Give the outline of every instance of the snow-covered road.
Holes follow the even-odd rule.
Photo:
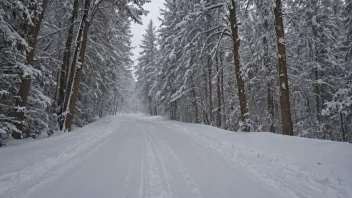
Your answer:
[[[196,197],[212,198],[221,197],[256,198],[287,198],[291,197],[314,198],[352,197],[352,148],[350,144],[280,136],[266,133],[234,133],[206,126],[166,121],[159,117],[150,117],[138,115],[123,115],[112,117],[108,117],[71,133],[0,149],[0,198],[17,197],[22,198],[102,198],[177,197],[181,198]]]

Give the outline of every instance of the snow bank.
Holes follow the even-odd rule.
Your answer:
[[[208,126],[196,124],[181,124],[177,122],[168,121],[168,123],[183,130],[188,136],[209,146],[215,151],[220,153],[234,163],[247,167],[250,171],[268,183],[275,187],[280,188],[289,193],[294,197],[352,197],[352,144],[346,143],[286,136],[266,132],[254,133],[243,133],[231,132]]]
[[[0,197],[11,197],[20,192],[30,188],[41,182],[52,179],[61,175],[65,170],[83,160],[91,153],[100,147],[104,142],[106,137],[114,131],[119,123],[114,123],[113,117],[107,117],[72,132],[40,140],[24,141],[18,141],[18,144],[14,143],[0,149],[0,160],[1,164],[0,169]]]

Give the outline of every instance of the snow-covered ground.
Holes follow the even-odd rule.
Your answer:
[[[168,121],[158,117],[150,117],[139,115],[123,115],[112,117],[108,117],[70,133],[52,137],[38,141],[8,146],[0,149],[0,197],[37,198],[70,198],[163,197],[177,197],[182,198],[195,197],[282,198],[317,198],[352,197],[352,144],[282,136],[268,133],[234,133],[207,126]]]

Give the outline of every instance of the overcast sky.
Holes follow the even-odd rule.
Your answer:
[[[163,0],[150,0],[153,2],[144,5],[144,8],[149,11],[148,15],[143,17],[143,25],[136,24],[132,24],[132,33],[134,36],[132,42],[133,46],[136,46],[136,49],[133,50],[134,56],[133,55],[133,60],[136,60],[138,57],[140,51],[139,46],[140,42],[141,44],[142,36],[145,32],[145,30],[150,20],[152,19],[156,27],[159,27],[160,23],[160,21],[158,19],[159,14],[159,10],[162,6],[163,8]]]

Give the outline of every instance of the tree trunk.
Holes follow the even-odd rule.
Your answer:
[[[267,78],[269,78],[268,82],[267,83],[267,101],[268,121],[268,131],[271,132],[275,132],[274,121],[274,107],[273,88],[274,87],[273,85],[274,83],[272,79],[272,69],[270,64],[269,63],[269,57],[268,59],[269,53],[268,40],[266,36],[265,35],[263,39],[264,53],[264,66],[266,69]],[[267,20],[265,20],[264,23],[264,29],[267,30],[269,25]]]
[[[323,107],[322,94],[322,89],[320,82],[322,75],[321,76],[322,73],[315,64],[312,67],[312,76],[314,83],[313,82],[315,98],[316,112],[316,117],[319,123],[321,121],[322,115],[321,117],[321,112]],[[308,45],[310,49],[309,54],[312,63],[322,63],[319,57],[321,52],[317,47],[314,40],[310,39]],[[320,2],[316,1],[310,1],[308,4],[309,9],[311,9],[314,13],[310,13],[308,15],[309,20],[313,20],[314,18],[314,14],[318,13],[319,11],[319,7],[318,3]],[[318,38],[319,36],[319,31],[316,27],[316,26],[312,25],[312,30],[313,38]],[[318,24],[320,23],[320,19],[316,19]]]
[[[149,114],[152,115],[153,115],[152,102],[152,100],[150,96],[148,96],[149,108],[148,107],[149,111]]]
[[[346,142],[348,140],[347,136],[347,132],[346,132],[343,120],[344,118],[343,119],[343,114],[341,113],[339,113],[340,121],[340,125],[341,137],[341,141]]]
[[[244,131],[250,131],[250,128],[248,124],[249,121],[248,116],[248,111],[246,98],[245,87],[241,69],[239,51],[239,41],[238,28],[236,12],[236,7],[235,0],[232,0],[232,6],[230,9],[230,18],[232,37],[233,41],[234,59],[235,68],[238,91],[241,113],[242,126],[241,130]]]
[[[222,105],[222,111],[223,115],[222,118],[222,122],[223,126],[221,126],[225,129],[227,129],[226,122],[225,104],[225,99],[224,84],[224,68],[222,68],[221,71],[221,89]],[[223,62],[222,60],[222,56],[220,57],[221,59],[221,63]]]
[[[269,132],[271,132],[275,133],[274,118],[274,102],[272,86],[270,85],[272,85],[269,81],[268,86],[268,93],[267,97],[268,105],[269,123],[268,123],[269,125],[268,130],[269,128]]]
[[[76,18],[77,18],[78,12],[78,0],[74,0],[73,8],[72,11],[71,16],[69,20],[70,27],[69,27],[63,58],[63,62],[61,66],[61,68],[59,72],[58,87],[59,92],[58,101],[58,121],[60,129],[61,130],[63,129],[64,121],[63,111],[64,109],[65,94],[67,89],[67,80],[69,77],[70,67],[69,69],[71,50],[73,38],[74,23]]]
[[[208,87],[207,83],[208,81],[207,77],[208,77],[206,70],[206,67],[203,67],[203,71],[204,83],[201,84],[204,86],[205,96],[204,94],[204,99],[205,105],[203,106],[205,106],[203,110],[203,114],[205,115],[202,117],[207,119],[204,119],[204,123],[210,124],[209,123],[209,116],[208,112],[210,111],[206,111],[206,106],[208,103]]]
[[[178,102],[175,101],[171,102],[170,107],[171,105],[171,110],[170,108],[171,114],[171,120],[173,120],[177,121],[177,103]]]
[[[317,119],[320,123],[321,119],[321,117],[322,103],[320,102],[322,98],[321,93],[321,87],[320,83],[321,77],[320,73],[322,73],[318,71],[318,68],[314,68],[314,81],[315,79],[314,86],[315,95],[316,109],[316,115]]]
[[[37,5],[38,1],[31,0],[29,9],[35,13],[32,18],[33,25],[26,26],[27,28],[28,45],[30,48],[26,56],[26,67],[33,67],[35,54],[35,50],[42,20],[49,0],[42,0],[41,5]],[[30,131],[22,131],[26,129],[24,129],[23,122],[25,118],[25,114],[24,110],[27,105],[31,82],[31,78],[30,74],[23,73],[21,81],[22,80],[19,91],[18,96],[19,96],[16,101],[16,105],[19,109],[15,113],[16,118],[19,122],[18,129],[25,133],[28,138]],[[19,139],[23,138],[22,134],[13,131],[13,136],[15,139]],[[41,12],[39,11],[39,7],[41,7]]]
[[[293,129],[291,117],[290,106],[289,90],[287,70],[286,57],[286,51],[284,42],[284,30],[282,14],[282,7],[281,0],[276,0],[276,7],[274,8],[275,16],[275,28],[277,36],[278,63],[280,94],[281,116],[282,117],[283,133],[285,135],[293,135]]]
[[[196,95],[196,93],[194,80],[192,77],[192,92],[191,90],[192,94],[193,100],[192,102],[195,109],[195,122],[198,123],[199,123],[199,120],[198,107]]]
[[[158,111],[157,100],[158,99],[154,98],[155,112],[156,117],[158,115]]]
[[[87,42],[88,32],[91,23],[87,20],[90,6],[90,0],[85,0],[84,12],[82,18],[80,28],[76,42],[77,44],[75,51],[74,58],[72,63],[71,68],[70,80],[67,86],[69,90],[66,90],[66,94],[65,107],[66,111],[68,110],[65,120],[65,131],[71,131],[71,130],[76,103],[78,95],[80,81],[82,69],[84,65],[85,51]],[[76,60],[78,56],[78,61]]]
[[[221,112],[222,108],[221,101],[221,90],[220,86],[221,82],[219,70],[219,66],[218,53],[216,56],[216,66],[217,82],[217,112],[216,123],[218,127],[221,127]]]
[[[209,95],[209,117],[210,125],[214,124],[213,123],[213,109],[212,92],[212,63],[210,55],[209,54],[207,58],[208,74],[208,79]]]

